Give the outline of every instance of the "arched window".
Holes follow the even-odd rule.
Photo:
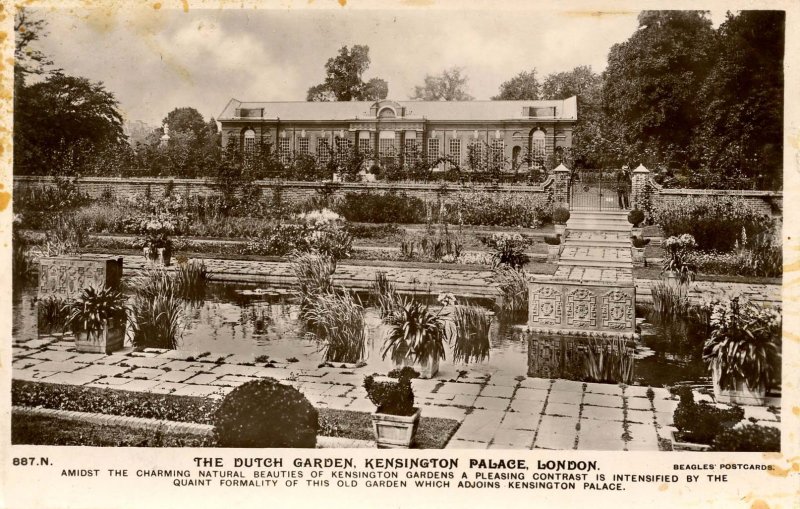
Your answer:
[[[251,129],[247,129],[244,133],[244,137],[243,148],[244,154],[248,156],[252,156],[255,151],[255,132]]]
[[[519,146],[514,146],[512,150],[512,168],[515,172],[518,168],[519,164],[519,158],[521,151],[521,147]]]
[[[397,117],[395,112],[392,108],[388,107],[384,107],[379,111],[378,116],[380,118],[393,118]]]
[[[541,130],[536,130],[532,136],[532,150],[533,164],[535,167],[540,169],[544,167],[546,154],[545,149],[545,133]]]

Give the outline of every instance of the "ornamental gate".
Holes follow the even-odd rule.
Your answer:
[[[629,197],[630,183],[615,172],[605,172],[601,170],[577,170],[572,175],[570,182],[570,196],[569,201],[571,210],[617,210],[629,208]]]

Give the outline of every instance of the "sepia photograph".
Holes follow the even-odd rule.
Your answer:
[[[226,6],[186,2],[33,2],[8,6],[10,94],[7,190],[6,351],[5,474],[74,483],[118,483],[188,490],[235,488],[239,498],[251,487],[314,488],[434,488],[482,493],[653,490],[701,481],[728,491],[734,475],[797,481],[797,415],[788,394],[797,387],[796,364],[784,360],[785,272],[797,263],[784,260],[784,178],[793,183],[798,139],[785,135],[790,104],[786,23],[797,13],[779,1],[667,11],[662,2],[607,10],[516,2],[459,6],[453,2],[260,2]],[[769,509],[745,493],[734,493],[746,508]],[[136,507],[131,500],[101,507]]]

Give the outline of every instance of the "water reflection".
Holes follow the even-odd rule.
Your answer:
[[[508,317],[499,312],[492,322],[490,332],[490,355],[487,360],[467,365],[452,363],[452,350],[448,347],[447,358],[440,366],[440,376],[454,379],[462,369],[480,372],[604,382],[635,382],[646,385],[660,386],[683,380],[697,380],[707,375],[701,356],[702,343],[708,331],[701,320],[660,320],[644,309],[639,310],[646,315],[640,343],[528,334],[524,332],[525,316]],[[249,354],[282,362],[294,359],[315,365],[323,361],[319,345],[307,332],[298,318],[298,308],[291,292],[283,289],[260,290],[254,285],[216,283],[209,285],[205,301],[186,304],[184,332],[178,347],[187,351]],[[390,360],[380,358],[386,330],[376,308],[367,307],[366,318],[368,330],[367,359],[368,367],[376,372],[386,372],[392,368]],[[36,335],[35,288],[14,292],[12,334],[16,337]],[[468,301],[494,311],[494,302],[488,299]],[[365,305],[370,305],[368,295],[360,296]],[[436,301],[436,295],[425,297],[433,305]]]

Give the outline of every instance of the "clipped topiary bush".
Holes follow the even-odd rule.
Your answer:
[[[547,245],[559,245],[561,244],[561,240],[560,235],[548,235],[544,237],[544,240]]]
[[[569,210],[563,207],[559,207],[554,209],[552,217],[553,219],[553,223],[558,224],[566,224],[570,217],[570,213]]]
[[[245,383],[235,389],[225,397],[215,416],[214,424],[218,443],[220,447],[265,448],[315,448],[319,428],[317,411],[305,397],[295,388],[281,384],[270,378]]]
[[[627,218],[628,222],[635,227],[641,224],[645,219],[644,212],[638,209],[634,209],[629,212]]]
[[[729,409],[722,409],[704,402],[696,403],[691,388],[687,386],[681,386],[674,392],[679,396],[680,401],[673,415],[674,426],[678,429],[681,440],[695,443],[711,445],[717,436],[725,430],[731,428],[744,418],[744,411],[741,407],[735,406]]]
[[[378,413],[402,416],[409,416],[414,414],[414,396],[408,372],[401,372],[398,382],[392,381],[376,381],[372,375],[366,376],[363,384],[368,394],[369,399],[376,405]]]

